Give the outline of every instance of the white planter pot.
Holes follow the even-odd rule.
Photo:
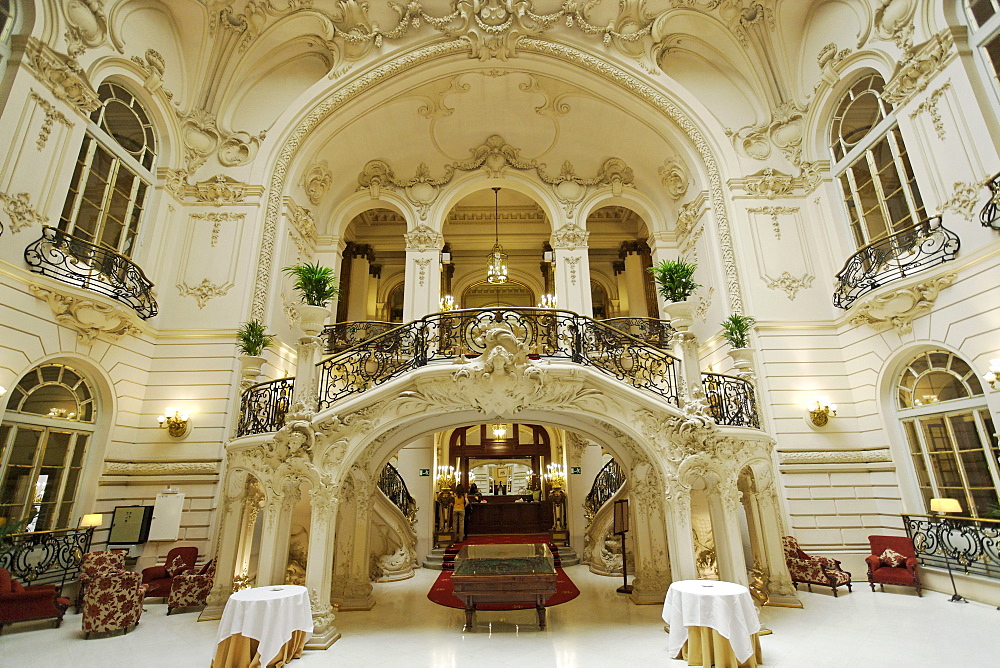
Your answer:
[[[266,360],[261,356],[239,355],[241,374],[241,385],[245,387],[255,384],[261,373],[262,367]]]
[[[678,331],[687,331],[693,323],[693,315],[697,305],[696,300],[690,298],[681,302],[671,302],[666,304],[665,310],[670,319],[671,326]]]
[[[300,329],[308,336],[318,336],[322,331],[331,312],[326,307],[303,304],[297,304],[295,308],[300,320],[299,325]]]
[[[733,360],[738,373],[752,372],[753,368],[752,362],[753,360],[753,348],[739,348],[737,349],[731,349],[728,354]]]

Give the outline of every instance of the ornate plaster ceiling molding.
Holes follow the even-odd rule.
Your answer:
[[[406,251],[417,252],[423,252],[440,250],[443,247],[444,241],[443,235],[437,232],[425,225],[419,225],[412,231],[405,234]]]
[[[73,57],[81,55],[89,48],[95,48],[102,45],[109,37],[113,46],[119,53],[123,52],[124,43],[118,37],[109,31],[109,25],[104,10],[104,0],[65,0],[62,5],[67,27],[65,35],[68,54]]]
[[[755,126],[746,126],[735,131],[727,128],[725,132],[730,138],[735,149],[743,155],[758,160],[766,160],[771,156],[772,148],[777,148],[791,164],[798,166],[801,162],[801,146],[805,124],[804,114],[808,111],[808,105],[802,105],[789,101],[783,101],[773,110],[769,122]]]
[[[875,35],[884,40],[892,40],[900,50],[907,51],[911,46],[914,27],[911,23],[919,0],[880,0],[880,4],[874,15],[873,24]]]
[[[35,284],[28,284],[29,291],[39,299],[46,302],[51,309],[57,322],[76,331],[81,342],[90,345],[98,335],[113,341],[124,335],[139,336],[143,331],[138,325],[132,311],[99,301],[98,298],[84,298],[65,292],[58,291]]]
[[[690,184],[690,180],[688,171],[682,162],[674,158],[669,158],[658,170],[662,185],[666,188],[668,194],[672,200],[676,201],[682,198],[686,193]]]
[[[853,451],[797,451],[793,452],[787,451],[778,453],[780,464],[784,465],[805,464],[837,464],[860,463],[878,463],[893,462],[889,448],[876,448],[876,449]]]
[[[100,101],[83,70],[74,58],[56,52],[34,37],[29,37],[25,51],[28,66],[39,81],[49,88],[55,97],[67,103],[83,116],[87,116],[100,106]]]
[[[793,302],[799,290],[811,288],[814,278],[813,276],[806,274],[800,277],[796,277],[786,271],[776,278],[772,278],[765,276],[763,278],[767,288],[774,290],[781,290],[785,292],[789,300]]]
[[[690,233],[695,227],[707,209],[707,192],[701,191],[695,198],[681,206],[678,212],[675,227],[676,233],[678,237],[683,237]]]
[[[852,307],[856,314],[850,320],[851,324],[858,325],[867,324],[879,333],[894,328],[899,334],[906,334],[912,331],[912,324],[915,319],[930,312],[941,290],[951,285],[956,278],[957,274],[951,273],[930,280],[865,299]]]
[[[134,56],[130,60],[146,73],[146,78],[143,83],[144,88],[152,94],[156,94],[159,90],[170,101],[173,97],[173,93],[163,86],[164,76],[166,64],[164,57],[160,53],[153,49],[146,49],[144,57]]]
[[[228,293],[229,289],[234,286],[230,284],[220,285],[213,284],[208,278],[204,278],[201,282],[193,287],[184,282],[177,285],[180,295],[193,297],[196,301],[199,309],[203,309],[211,299],[224,296]]]
[[[302,238],[314,245],[317,237],[317,230],[312,212],[304,207],[299,205],[291,198],[287,197],[285,200],[288,218],[297,232],[301,235]]]
[[[950,29],[945,29],[924,43],[907,52],[904,57],[898,64],[892,77],[886,84],[882,98],[894,105],[905,103],[924,90],[932,79],[949,64],[957,54]]]
[[[315,206],[319,205],[325,197],[331,187],[333,179],[333,175],[326,160],[324,160],[311,166],[303,177],[303,184],[309,200],[311,204]]]
[[[220,128],[215,115],[201,109],[194,109],[186,113],[178,109],[174,109],[180,123],[185,152],[185,171],[191,175],[206,162],[211,155],[215,154],[220,164],[229,167],[240,166],[248,163],[256,156],[261,143],[266,137],[266,129],[254,135],[244,131],[230,131]]]
[[[762,197],[768,199],[773,199],[787,197],[795,197],[799,195],[796,190],[802,188],[801,180],[773,168],[768,167],[743,178],[729,180],[728,184],[732,189],[745,191],[749,197]]]
[[[23,228],[34,224],[43,225],[47,224],[47,219],[32,207],[29,193],[23,192],[11,195],[0,191],[0,200],[3,204],[4,213],[8,216],[12,233],[16,234]]]
[[[583,229],[572,223],[567,223],[553,233],[551,244],[553,249],[575,250],[578,248],[587,248],[590,232]]]
[[[104,475],[129,476],[168,476],[191,475],[219,475],[221,460],[201,461],[171,461],[167,462],[159,461],[134,462],[130,461],[106,460],[104,468]]]
[[[158,172],[159,176],[164,179],[165,188],[181,201],[187,200],[200,203],[209,203],[219,206],[248,203],[247,197],[260,197],[264,191],[263,186],[249,184],[223,174],[219,174],[208,179],[192,184],[187,181],[189,174],[184,170],[174,170],[167,168],[161,168]]]

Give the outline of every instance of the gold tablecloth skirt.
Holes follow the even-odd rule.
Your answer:
[[[689,665],[720,668],[757,668],[758,664],[763,663],[758,634],[752,634],[754,652],[746,662],[740,663],[737,659],[727,638],[721,635],[714,629],[709,627],[691,626],[688,630],[688,639],[681,651],[681,655],[674,658],[682,658],[687,661]]]
[[[234,634],[219,643],[211,665],[214,668],[262,668],[261,659],[258,650],[259,641],[239,634]],[[266,668],[280,668],[288,662],[301,656],[308,638],[305,631],[295,630],[291,638],[282,647],[275,658],[266,664]]]

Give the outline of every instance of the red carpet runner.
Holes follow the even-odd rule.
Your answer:
[[[504,544],[547,543],[553,555],[557,574],[556,585],[558,591],[545,602],[545,606],[549,607],[570,601],[581,593],[560,566],[558,547],[549,542],[548,534],[472,536],[463,542],[454,544],[447,548],[443,560],[442,574],[436,580],[427,596],[433,602],[443,606],[464,609],[462,601],[453,594],[452,574],[455,556],[464,544]],[[534,604],[529,602],[497,604],[479,604],[476,609],[488,611],[498,611],[534,608]]]

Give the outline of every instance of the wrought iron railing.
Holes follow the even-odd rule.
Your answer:
[[[51,530],[7,535],[4,540],[7,544],[5,553],[0,554],[0,567],[10,572],[14,578],[25,585],[52,584],[60,588],[66,583],[77,579],[83,555],[89,551],[94,530],[93,527]]]
[[[377,483],[378,488],[399,508],[408,521],[413,522],[418,509],[415,500],[410,494],[403,478],[392,464],[387,463],[381,473]]]
[[[399,323],[372,321],[353,321],[334,323],[325,327],[321,336],[325,341],[325,353],[330,354],[338,353],[398,327],[403,325]]]
[[[743,378],[722,374],[702,373],[702,382],[710,414],[715,422],[720,425],[760,428],[760,424],[753,384]]]
[[[583,505],[588,524],[592,521],[601,507],[611,499],[626,482],[625,473],[615,459],[610,459],[596,476],[591,489],[584,501]]]
[[[919,562],[925,566],[947,568],[945,554],[952,568],[959,572],[1000,580],[1000,520],[963,517],[951,517],[945,518],[923,515],[902,515],[904,526],[913,543]]]
[[[237,437],[261,433],[277,432],[284,424],[286,415],[292,400],[295,378],[283,378],[257,384],[244,391],[241,398],[240,418],[237,428]]]
[[[668,321],[642,317],[617,317],[597,321],[624,332],[655,347],[667,350],[671,349],[670,340],[675,331]]]
[[[343,397],[364,391],[432,361],[477,356],[485,351],[485,332],[498,326],[509,330],[535,354],[551,358],[561,358],[593,367],[635,387],[655,393],[673,405],[678,405],[677,358],[613,327],[569,311],[530,308],[516,309],[497,308],[457,310],[433,314],[385,333],[320,362],[319,409],[324,409]]]
[[[129,306],[143,319],[149,319],[157,314],[157,304],[153,296],[153,285],[140,268],[129,259],[107,248],[92,244],[53,227],[44,226],[40,239],[28,245],[24,252],[25,261],[33,272],[40,273],[65,283],[105,295]]]
[[[954,259],[960,247],[960,237],[942,226],[940,215],[922,221],[901,231],[864,246],[848,260],[836,277],[838,282],[834,294],[834,306],[846,309],[861,296],[884,285]]]
[[[1000,231],[1000,174],[997,174],[986,183],[990,191],[990,198],[980,213],[980,220],[982,225],[989,228]]]

